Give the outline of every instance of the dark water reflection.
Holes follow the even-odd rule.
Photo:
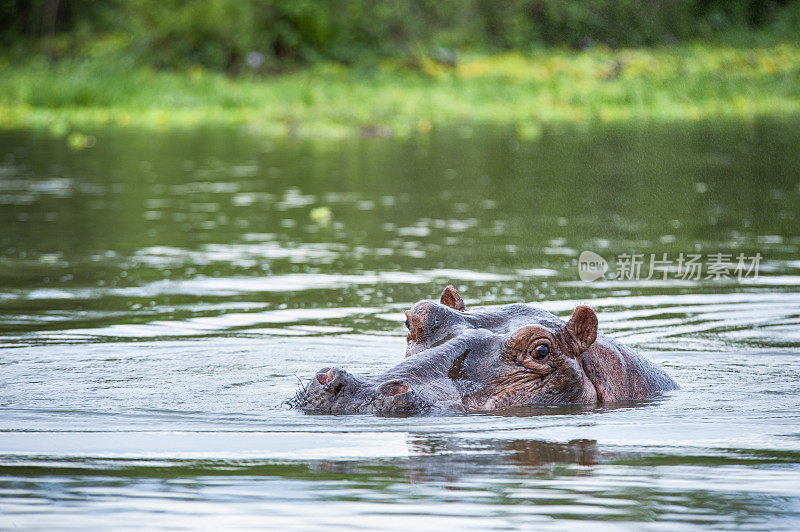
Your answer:
[[[671,528],[757,528],[790,527],[800,515],[796,495],[775,494],[773,486],[796,479],[798,454],[718,452],[697,457],[651,452],[643,456],[630,450],[601,451],[595,440],[575,440],[564,443],[525,439],[464,441],[457,438],[429,437],[411,434],[408,438],[409,457],[390,460],[240,461],[41,461],[35,466],[0,466],[0,484],[10,508],[38,507],[37,524],[64,526],[119,526],[118,516],[134,512],[140,520],[136,526],[173,525],[188,527],[223,525],[315,527],[320,526],[351,526],[356,519],[361,527],[399,529],[411,521],[426,529],[452,522],[467,528],[539,527],[561,529],[567,521],[572,526],[632,525],[650,529],[669,522]],[[729,481],[723,485],[703,483],[704,472],[712,467]]]
[[[73,152],[64,141],[26,132],[0,132],[0,527],[78,528],[199,527],[490,529],[496,528],[793,529],[800,523],[800,151],[800,122],[679,124],[594,130],[550,129],[537,142],[521,142],[507,131],[462,128],[421,138],[269,141],[226,129],[175,133],[97,131],[95,147]],[[653,401],[597,407],[524,408],[476,415],[412,418],[308,415],[279,407],[302,379],[332,362],[356,372],[377,372],[403,358],[402,309],[438,293],[447,281],[459,286],[469,305],[528,301],[564,316],[580,301],[596,307],[603,330],[639,349],[674,376],[684,389]],[[606,279],[584,284],[578,277],[577,256],[588,249],[613,262],[618,254],[740,253],[763,256],[758,279]]]

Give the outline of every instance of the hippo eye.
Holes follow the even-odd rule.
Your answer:
[[[542,344],[542,345],[537,346],[535,350],[536,358],[545,358],[549,353],[549,349],[547,345]]]

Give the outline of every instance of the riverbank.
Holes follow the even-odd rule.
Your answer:
[[[466,123],[516,126],[521,138],[535,138],[545,125],[700,120],[730,118],[747,120],[760,117],[800,115],[800,46],[782,45],[742,48],[714,45],[685,45],[658,48],[611,50],[600,47],[584,51],[550,49],[528,54],[513,53],[464,56],[453,67],[425,59],[413,64],[386,61],[374,67],[346,67],[336,64],[318,64],[301,71],[268,77],[229,77],[197,67],[183,72],[155,70],[125,62],[100,58],[51,64],[42,59],[0,67],[0,129],[33,128],[61,135],[109,126],[171,129],[213,126],[242,126],[264,136],[343,137],[355,135],[396,136],[425,133],[435,127]]]

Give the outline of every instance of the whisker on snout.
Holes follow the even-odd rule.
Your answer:
[[[281,403],[292,408],[304,408],[310,405],[310,399],[307,392],[307,387],[298,377],[297,389],[292,397]]]

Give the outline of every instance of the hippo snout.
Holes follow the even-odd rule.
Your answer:
[[[392,414],[419,413],[427,408],[428,404],[407,380],[394,378],[371,379],[353,375],[338,367],[326,367],[319,370],[306,387],[301,396],[304,407],[325,412],[338,413],[356,413],[365,412]]]

